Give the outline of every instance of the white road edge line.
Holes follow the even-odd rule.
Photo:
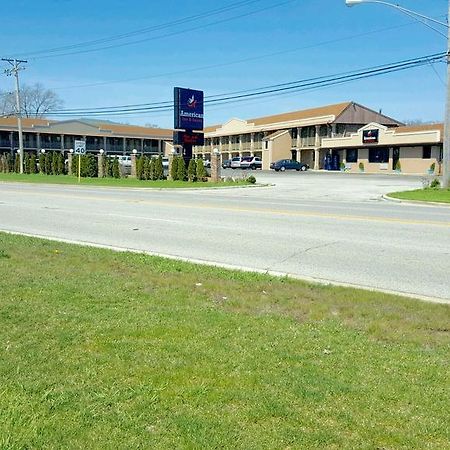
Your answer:
[[[51,237],[43,235],[26,233],[0,229],[0,232],[7,234],[38,238],[56,242],[60,242],[88,247],[107,249],[119,252],[129,252],[139,254],[144,254],[201,265],[253,273],[266,274],[272,276],[281,278],[285,277],[322,285],[329,285],[359,289],[393,295],[432,303],[450,305],[450,299],[426,296],[400,291],[382,289],[364,285],[348,283],[325,279],[298,275],[287,272],[282,272],[248,267],[185,257],[131,248],[115,246],[87,241],[82,241]]]

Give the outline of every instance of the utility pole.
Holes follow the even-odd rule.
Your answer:
[[[448,189],[450,186],[450,26],[448,29],[447,52],[447,56],[446,60],[447,66],[447,71],[446,104],[445,114],[444,131],[443,153],[442,168],[442,187]],[[448,13],[448,20],[450,20],[450,0],[449,0]]]
[[[23,175],[24,163],[23,133],[22,126],[21,106],[20,99],[19,74],[20,70],[24,70],[24,68],[20,65],[28,62],[25,60],[20,60],[14,59],[2,58],[2,61],[8,62],[12,67],[4,70],[7,76],[15,75],[16,93],[16,112],[18,125],[19,143],[20,172]]]

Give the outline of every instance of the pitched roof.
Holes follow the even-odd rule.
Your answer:
[[[256,125],[263,125],[275,123],[291,121],[333,115],[337,117],[339,115],[348,107],[353,103],[351,101],[342,103],[313,108],[274,115],[251,119],[248,119],[247,122],[253,123]]]
[[[402,126],[395,128],[394,132],[397,133],[405,133],[414,132],[427,131],[438,130],[441,132],[441,136],[443,136],[444,130],[444,124],[442,123],[436,123],[434,124],[413,125],[409,126]]]
[[[112,132],[118,136],[124,135],[134,137],[132,136],[149,137],[172,138],[173,129],[153,128],[120,124],[116,124],[108,122],[103,123],[101,122],[88,122],[81,120],[74,119],[74,120],[57,121],[45,119],[31,118],[23,118],[22,122],[24,129],[30,129],[34,127],[44,127],[59,124],[78,122],[85,123],[101,132]],[[17,128],[17,117],[0,117],[0,127]],[[51,133],[52,132],[51,128],[45,132]]]

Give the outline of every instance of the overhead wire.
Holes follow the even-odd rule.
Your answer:
[[[280,93],[286,91],[296,92],[298,90],[305,90],[311,88],[333,85],[366,78],[416,67],[440,61],[447,53],[438,53],[431,55],[397,62],[386,65],[362,69],[344,74],[340,74],[328,75],[314,78],[283,83],[248,90],[236,91],[242,93],[227,94],[217,95],[205,98],[205,105],[224,104],[228,102],[234,102],[248,98],[259,97],[268,94]],[[123,115],[134,114],[138,112],[147,113],[151,111],[158,112],[173,110],[172,102],[168,101],[155,104],[125,105],[118,107],[91,109],[63,110],[49,112],[49,115],[57,116],[80,115],[102,116],[107,115]]]

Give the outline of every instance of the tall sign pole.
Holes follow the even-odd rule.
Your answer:
[[[443,152],[442,169],[442,188],[450,188],[450,26],[448,29],[447,57],[447,80],[446,103],[445,115],[444,132]],[[449,1],[448,12],[448,16],[450,19],[450,0]]]
[[[2,58],[2,61],[6,61],[11,65],[11,69],[6,69],[5,72],[8,75],[14,75],[15,79],[16,89],[15,93],[16,101],[16,113],[18,125],[19,143],[20,172],[23,175],[24,163],[23,133],[22,124],[20,94],[19,75],[19,71],[25,69],[20,65],[28,62],[26,60],[22,60]]]
[[[192,149],[194,145],[203,145],[204,103],[204,95],[203,91],[177,87],[174,87],[174,145],[182,145],[183,149],[183,156],[187,165],[192,156]]]

